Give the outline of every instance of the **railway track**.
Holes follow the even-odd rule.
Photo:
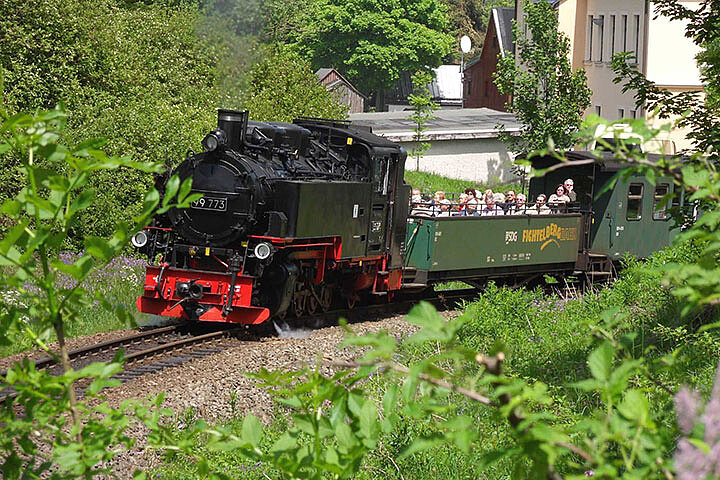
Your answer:
[[[70,360],[74,369],[80,369],[92,363],[111,361],[120,350],[124,350],[124,362],[123,371],[113,377],[123,382],[220,352],[224,349],[255,338],[269,335],[273,324],[269,323],[256,329],[247,329],[240,326],[223,326],[219,329],[213,325],[177,325],[153,329],[69,351]],[[332,324],[342,317],[353,323],[374,316],[406,313],[421,300],[429,301],[441,309],[453,308],[460,302],[471,298],[478,294],[477,288],[464,289],[436,292],[431,295],[412,295],[391,303],[358,306],[352,309],[340,309],[286,320],[292,325],[318,328]],[[35,368],[48,370],[52,374],[62,374],[62,369],[52,357],[35,360]],[[12,388],[0,389],[0,403],[17,396]],[[76,386],[81,393],[87,385],[80,381]],[[5,378],[7,371],[0,372],[0,378]]]

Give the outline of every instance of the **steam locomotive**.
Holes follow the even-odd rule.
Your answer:
[[[144,291],[136,302],[140,312],[192,320],[257,324],[273,316],[302,315],[330,309],[333,302],[343,302],[351,308],[363,295],[389,298],[400,289],[407,223],[409,188],[403,180],[406,152],[401,146],[374,135],[366,128],[351,126],[348,122],[303,118],[291,123],[249,121],[248,112],[219,110],[217,128],[203,138],[201,153],[188,152],[188,156],[173,172],[182,180],[192,177],[192,192],[204,195],[187,209],[172,209],[134,237],[133,244],[158,263],[146,268]]]
[[[399,292],[424,290],[444,281],[462,281],[481,288],[489,279],[512,285],[533,285],[549,274],[590,283],[614,277],[618,262],[627,252],[642,258],[669,244],[675,234],[665,198],[672,194],[672,207],[684,208],[683,193],[667,178],[624,177],[606,189],[609,180],[625,166],[608,155],[598,157],[594,152],[566,152],[578,165],[530,179],[528,198],[551,191],[568,176],[575,179],[577,202],[547,215],[516,215],[479,217],[408,217],[409,187],[404,181],[405,149],[372,133],[370,129],[339,121],[303,118],[290,123],[249,121],[247,112],[219,110],[217,127],[202,140],[203,152],[191,153],[174,171],[181,181],[192,177],[192,191],[204,195],[187,209],[170,210],[133,238],[133,243],[151,258],[137,305],[141,312],[196,321],[259,324],[272,317],[299,316],[329,310],[334,303],[352,308],[358,301],[391,301]],[[544,169],[559,161],[552,157],[535,157],[532,163]],[[168,177],[157,184],[162,190]]]

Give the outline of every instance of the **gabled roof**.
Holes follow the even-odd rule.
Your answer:
[[[319,81],[321,81],[330,73],[335,69],[331,68],[319,68],[315,73],[318,78]]]
[[[490,30],[490,25],[494,26],[499,45],[499,49],[503,57],[508,53],[514,54],[515,50],[515,44],[512,29],[512,22],[515,18],[516,13],[515,8],[509,7],[495,8],[491,9],[488,31]],[[476,56],[465,63],[466,70],[481,60],[482,56],[482,50]]]
[[[332,90],[338,87],[341,83],[349,88],[354,92],[366,100],[368,99],[368,97],[355,88],[340,72],[333,68],[320,68],[314,73],[317,77],[319,82],[322,82],[330,73],[335,72],[339,80],[334,81],[326,85],[326,88]]]
[[[515,49],[515,45],[512,30],[512,22],[515,17],[515,9],[506,7],[504,8],[492,8],[492,19],[495,23],[495,27],[499,44],[501,54],[504,56],[508,53],[514,53]]]

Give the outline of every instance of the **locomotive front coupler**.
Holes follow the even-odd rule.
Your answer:
[[[232,305],[235,291],[235,287],[237,275],[240,271],[243,257],[236,251],[230,258],[230,265],[231,281],[226,305],[223,307],[222,314],[225,318],[233,309]]]

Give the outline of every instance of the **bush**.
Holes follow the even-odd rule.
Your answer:
[[[10,0],[0,3],[0,59],[5,81],[5,105],[10,112],[48,108],[63,100],[71,117],[63,136],[72,144],[89,137],[109,138],[106,149],[111,154],[131,155],[136,162],[161,161],[171,166],[180,162],[189,148],[196,148],[203,135],[214,123],[216,101],[218,97],[216,71],[219,47],[197,37],[195,30],[201,16],[196,6],[183,2],[176,6],[107,0],[88,2],[80,0]],[[127,169],[117,169],[102,173],[93,179],[93,186],[101,193],[96,204],[80,217],[69,240],[76,246],[81,245],[83,236],[90,234],[108,236],[118,221],[127,220],[140,211],[143,194],[152,184],[152,176]],[[23,182],[18,155],[5,154],[0,172],[0,202],[13,196]]]

